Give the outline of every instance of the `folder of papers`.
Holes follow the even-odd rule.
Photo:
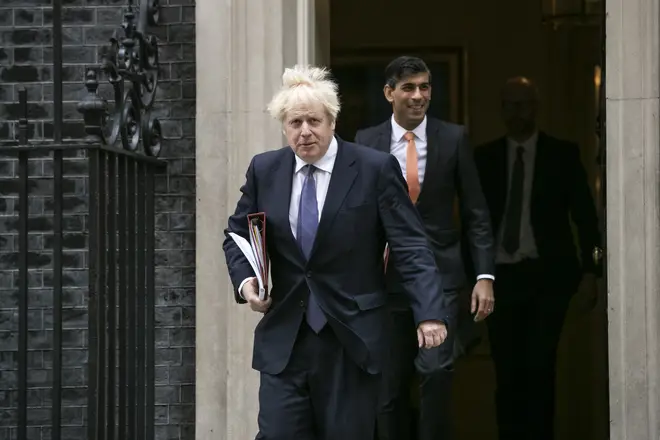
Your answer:
[[[259,288],[259,298],[262,300],[266,299],[268,292],[269,262],[266,245],[266,218],[265,213],[264,212],[247,215],[249,241],[234,233],[229,233],[230,236],[238,246],[245,256],[256,275]]]

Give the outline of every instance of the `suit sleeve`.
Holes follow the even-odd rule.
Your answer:
[[[600,246],[600,234],[598,226],[598,220],[594,202],[588,182],[587,176],[581,161],[578,146],[572,145],[570,149],[567,164],[569,164],[573,181],[571,186],[572,190],[569,197],[571,217],[577,228],[580,248],[583,271],[596,274],[600,274],[601,268],[596,266],[593,260],[592,253],[595,247]]]
[[[256,276],[247,259],[228,233],[232,232],[246,239],[249,239],[247,216],[248,214],[257,212],[256,199],[256,183],[253,159],[248,168],[246,175],[246,181],[240,190],[242,194],[237,204],[234,214],[229,217],[228,222],[228,227],[224,230],[225,237],[223,248],[230,277],[233,287],[234,296],[236,301],[241,304],[246,302],[238,293],[240,284],[247,278]]]
[[[456,185],[459,198],[461,219],[470,250],[470,254],[476,276],[483,275],[489,275],[494,276],[495,268],[494,257],[495,259],[494,240],[488,207],[482,190],[473,152],[468,140],[467,133],[463,130],[458,149],[458,156],[456,178]]]
[[[390,250],[390,260],[400,275],[404,289],[409,298],[416,324],[429,320],[439,320],[448,324],[448,314],[444,308],[442,298],[443,292],[440,274],[418,213],[411,201],[406,190],[405,182],[396,157],[389,155],[380,172],[378,187],[378,199],[380,216]]]

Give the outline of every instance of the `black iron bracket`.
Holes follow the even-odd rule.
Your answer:
[[[86,142],[114,146],[120,142],[123,149],[139,152],[141,142],[143,154],[156,157],[161,153],[161,125],[153,111],[153,106],[157,91],[159,71],[159,51],[157,38],[148,32],[148,27],[159,25],[159,0],[140,0],[139,10],[134,4],[134,0],[128,0],[124,12],[124,20],[121,27],[110,40],[110,45],[103,50],[100,66],[91,67],[87,70],[85,84],[88,95],[78,104],[78,109],[83,115],[85,123]],[[98,94],[99,76],[104,76],[113,88],[113,98],[111,104]]]

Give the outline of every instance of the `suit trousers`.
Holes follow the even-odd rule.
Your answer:
[[[419,349],[415,322],[410,309],[394,309],[391,313],[391,321],[390,356],[388,365],[384,371],[380,400],[380,408],[377,420],[377,428],[378,440],[449,440],[451,436],[451,387],[453,375],[453,350],[455,319],[458,308],[458,290],[449,290],[444,292],[448,311],[451,321],[448,336],[444,343],[432,349]],[[417,372],[419,379],[419,415],[416,417],[411,406],[410,397],[411,386]]]
[[[363,440],[373,438],[376,414],[380,376],[367,373],[350,359],[329,325],[327,325],[317,334],[303,321],[296,340],[290,360],[283,372],[276,375],[262,373],[259,394],[259,432],[254,440]]]
[[[555,375],[556,353],[563,324],[571,296],[578,284],[573,280],[560,281],[561,271],[545,271],[539,260],[527,260],[521,263],[497,266],[494,288],[496,300],[495,311],[487,320],[491,350],[496,372],[496,412],[500,440],[554,440]]]

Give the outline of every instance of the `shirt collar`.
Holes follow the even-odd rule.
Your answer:
[[[400,142],[403,138],[405,134],[409,131],[400,126],[395,120],[393,114],[391,118],[392,132],[392,139],[396,142]],[[427,135],[426,133],[427,119],[426,115],[423,120],[415,129],[411,130],[418,139],[426,143]]]
[[[508,137],[507,138],[507,144],[510,149],[516,149],[519,145],[523,147],[525,151],[533,150],[536,146],[538,139],[538,131],[535,131],[528,139],[523,142],[518,142]]]
[[[324,156],[312,164],[317,168],[323,171],[331,174],[333,169],[335,160],[338,150],[338,143],[334,135],[330,144]],[[296,165],[295,169],[295,173],[298,173],[302,168],[308,164],[296,155],[295,154]]]

